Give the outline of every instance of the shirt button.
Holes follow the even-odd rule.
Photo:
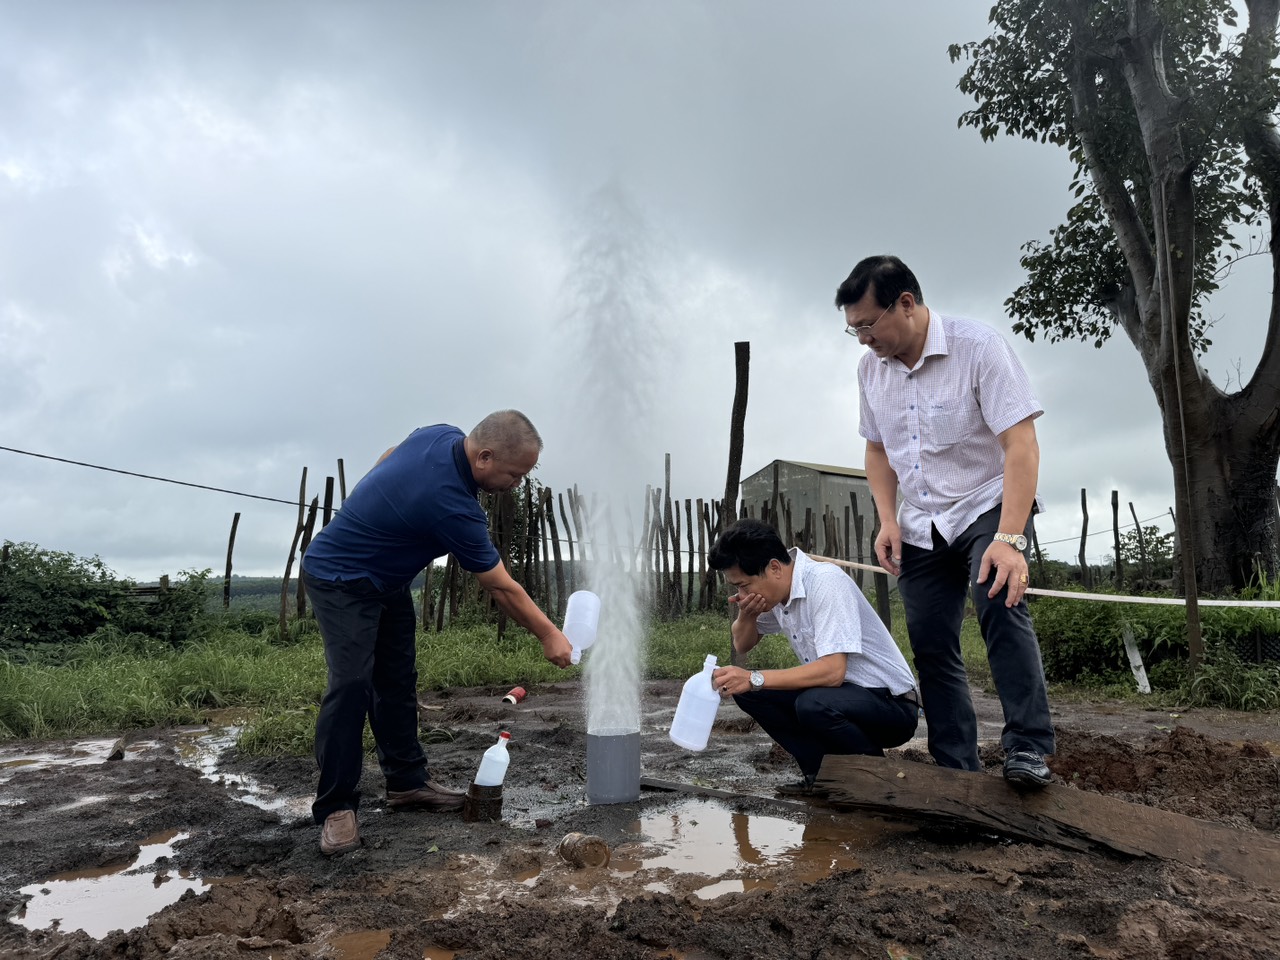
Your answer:
[[[915,405],[914,404],[910,404],[912,405],[909,405],[909,409],[913,410],[915,409]]]
[[[929,492],[925,491],[921,493],[923,497],[927,497]]]
[[[917,435],[912,435],[912,439],[915,440],[917,439]]]
[[[917,463],[915,466],[914,464],[914,469],[919,470],[919,466]]]

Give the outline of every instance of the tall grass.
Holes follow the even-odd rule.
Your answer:
[[[254,635],[225,625],[206,639],[175,649],[131,636],[109,634],[77,645],[56,663],[15,663],[0,657],[0,739],[112,733],[155,725],[201,722],[216,708],[249,708],[257,718],[245,731],[240,746],[253,751],[303,753],[311,751],[316,710],[325,690],[326,674],[322,645],[313,621],[299,621],[291,631],[289,644],[281,645],[270,628]],[[581,677],[581,667],[559,670],[543,658],[540,644],[524,630],[512,627],[500,641],[491,625],[474,624],[418,635],[417,654],[420,687],[427,690],[460,687],[530,685]],[[645,679],[683,679],[698,671],[709,652],[727,665],[730,651],[729,619],[722,611],[651,625],[643,661]],[[966,620],[961,645],[973,682],[990,684],[990,674],[975,620]],[[796,662],[783,637],[766,637],[749,656],[749,665],[760,669],[783,668]],[[894,638],[910,662],[902,605],[895,595],[892,616]]]

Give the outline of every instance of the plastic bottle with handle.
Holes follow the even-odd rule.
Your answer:
[[[493,787],[502,786],[509,763],[509,756],[507,745],[511,736],[509,732],[502,730],[496,743],[485,751],[474,781],[477,786]]]
[[[696,751],[703,750],[707,745],[709,737],[721,700],[713,685],[712,675],[717,666],[717,656],[707,654],[702,671],[688,678],[683,687],[670,730],[670,739],[679,746]]]

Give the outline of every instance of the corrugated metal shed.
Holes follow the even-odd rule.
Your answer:
[[[806,509],[811,511],[816,532],[814,548],[820,550],[824,547],[822,517],[828,510],[835,516],[842,552],[852,559],[858,558],[856,546],[846,551],[846,512],[850,541],[855,528],[853,509],[855,504],[863,519],[862,545],[864,559],[871,559],[871,533],[874,509],[865,470],[859,468],[786,460],[776,460],[742,480],[740,498],[744,501],[749,515],[761,517],[772,502],[776,470],[780,513],[790,507],[793,541],[804,531]],[[786,538],[785,521],[779,525]]]

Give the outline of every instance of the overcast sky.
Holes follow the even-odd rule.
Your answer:
[[[1009,333],[1002,303],[1020,282],[1019,246],[1048,236],[1072,203],[1065,151],[1005,138],[989,145],[955,122],[968,105],[946,45],[987,36],[986,3],[920,2],[380,2],[4,2],[0,2],[0,446],[285,500],[296,499],[303,466],[311,498],[344,460],[348,489],[385,449],[421,425],[448,421],[467,429],[490,410],[516,406],[531,416],[546,441],[537,477],[555,491],[628,481],[661,485],[668,452],[675,496],[711,499],[724,493],[736,340],[752,345],[743,476],[778,458],[862,467],[855,369],[860,350],[831,303],[836,286],[865,254],[895,252],[915,270],[931,307],[984,320]],[[100,558],[119,574],[145,580],[191,568],[222,571],[231,519],[238,510],[237,573],[282,573],[297,507],[137,479],[0,450],[0,538]],[[1014,341],[1042,400],[1039,538],[1058,559],[1076,556],[1081,487],[1090,492],[1091,529],[1110,527],[1110,490],[1167,529],[1173,487],[1156,404],[1135,350],[1121,334],[1105,346]],[[1264,257],[1244,264],[1219,302],[1207,372],[1222,387],[1252,373],[1265,331],[1269,284]],[[1110,535],[1091,538],[1091,557],[1109,552]]]

